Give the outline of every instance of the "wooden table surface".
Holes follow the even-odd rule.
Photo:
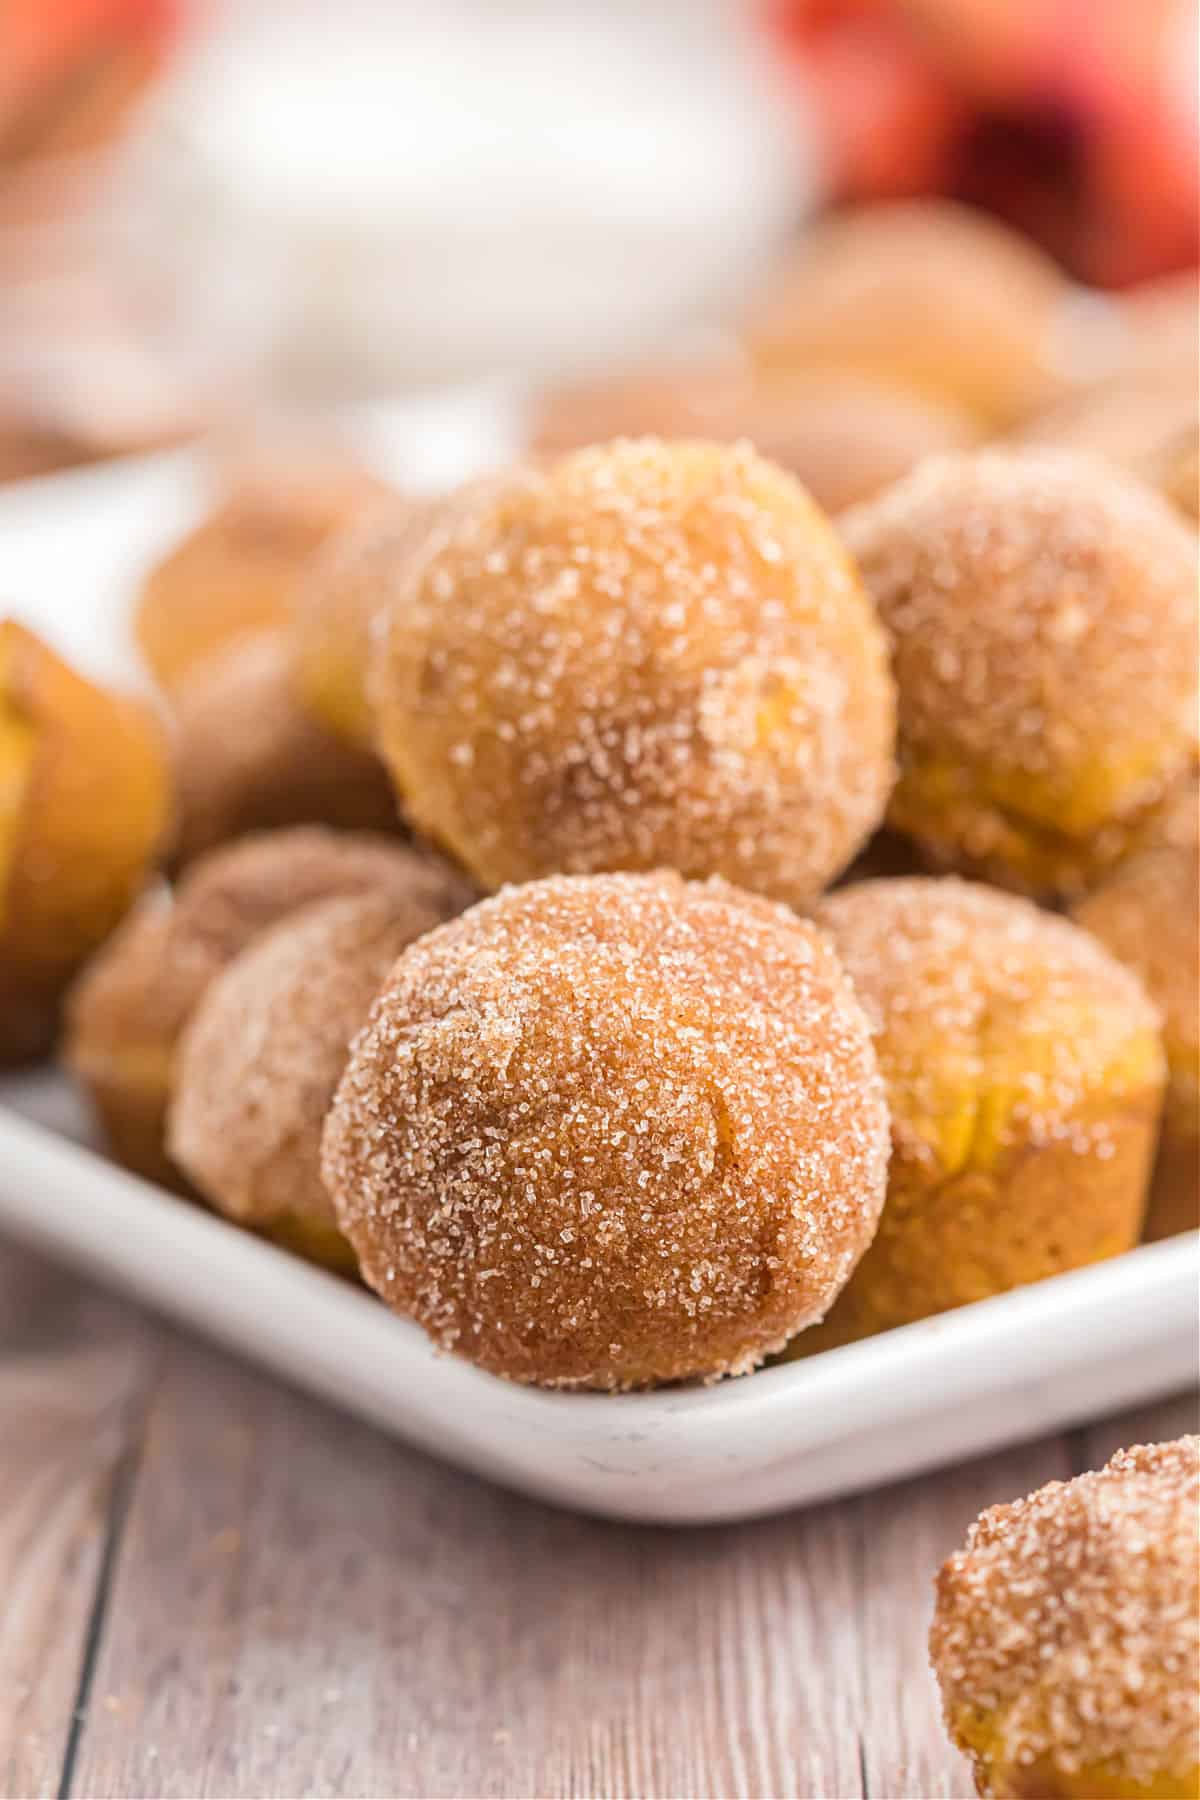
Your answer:
[[[10,1800],[59,1795],[95,1797],[405,1796],[870,1797],[967,1796],[971,1783],[941,1731],[925,1650],[932,1573],[981,1507],[1103,1460],[1117,1445],[1196,1429],[1191,1395],[874,1494],[750,1525],[673,1532],[587,1521],[507,1494],[440,1466],[17,1249],[0,1245],[0,1792]]]

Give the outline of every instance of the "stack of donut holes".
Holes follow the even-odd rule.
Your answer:
[[[1196,535],[1182,513],[1127,463],[1030,436],[935,454],[832,521],[790,473],[743,441],[638,436],[540,453],[435,500],[415,502],[339,471],[326,487],[281,479],[272,512],[258,479],[150,576],[138,613],[142,636],[175,679],[173,888],[147,892],[67,996],[63,1050],[122,1160],[310,1258],[359,1276],[442,1347],[522,1383],[615,1390],[727,1376],[838,1345],[1097,1260],[1196,1221]],[[198,655],[194,564],[208,532],[226,560],[247,536],[259,561],[243,612],[228,595]],[[285,600],[262,601],[266,567]]]
[[[525,459],[430,500],[399,495],[341,455],[230,472],[209,516],[151,571],[137,600],[134,629],[162,695],[160,715],[86,682],[22,627],[0,624],[0,1056],[11,1063],[58,1044],[115,1156],[137,1172],[370,1289],[439,1347],[517,1383],[614,1391],[730,1377],[880,1333],[1197,1226],[1200,1119],[1197,977],[1197,619],[1195,293],[1173,285],[1118,303],[1081,295],[1021,240],[954,207],[901,203],[823,227],[754,306],[736,345],[542,395]],[[1104,1471],[985,1515],[941,1576],[932,1646],[950,1727],[987,1795],[1194,1792],[1195,1442],[1122,1453]]]

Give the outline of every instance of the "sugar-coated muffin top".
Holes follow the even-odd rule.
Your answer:
[[[865,881],[825,897],[813,914],[829,935],[871,1024],[891,1107],[893,1140],[898,1150],[945,1176],[970,1167],[989,1168],[1012,1140],[1042,1142],[1081,1133],[1080,1147],[1092,1150],[1106,1124],[1099,1118],[1084,1127],[1080,1114],[1097,1094],[1112,1099],[1162,1084],[1163,1072],[1157,1014],[1138,983],[1089,933],[1019,897],[951,877],[914,877]]]
[[[898,689],[900,777],[892,808],[894,824],[922,840],[1036,888],[1071,885],[1072,862],[1104,856],[1103,833],[1153,804],[1195,753],[1197,675],[1197,549],[1195,535],[1159,495],[1100,459],[1060,449],[987,450],[930,460],[887,492],[844,515],[839,525],[891,636]]]
[[[1158,1777],[1187,1778],[1197,1768],[1200,1725],[1200,1603],[1197,1522],[1200,1505],[1200,1438],[1120,1450],[1103,1469],[1045,1486],[1027,1498],[986,1510],[939,1574],[930,1647],[950,1731],[963,1748],[976,1754],[982,1793],[1027,1791],[995,1780],[1043,1763],[1069,1776],[1099,1766],[1118,1779],[1150,1786]]]
[[[715,874],[792,903],[812,896],[846,864],[880,819],[892,778],[894,699],[882,632],[853,568],[828,523],[795,480],[747,446],[645,439],[592,447],[497,481],[442,534],[391,611],[374,674],[379,744],[415,823],[445,844],[488,886],[552,873],[671,867],[695,878]]]

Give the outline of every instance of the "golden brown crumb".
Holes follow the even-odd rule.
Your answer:
[[[617,1389],[747,1370],[829,1305],[871,1236],[883,1198],[888,1120],[864,1018],[821,936],[783,909],[726,887],[659,874],[555,878],[503,891],[405,952],[356,1044],[325,1129],[324,1176],[365,1277],[394,1309],[417,1318],[437,1343],[514,1380]]]
[[[215,1207],[243,1224],[320,1246],[320,1260],[353,1266],[353,1255],[337,1230],[333,1208],[320,1177],[320,1132],[354,1037],[401,949],[445,919],[444,909],[431,891],[400,897],[385,893],[322,901],[299,910],[256,939],[210,984],[181,1039],[167,1141],[171,1156]]]
[[[374,680],[379,742],[412,819],[491,886],[548,873],[673,867],[692,877],[714,873],[791,903],[811,897],[845,865],[878,822],[892,778],[893,697],[882,635],[862,588],[827,523],[793,480],[747,447],[640,440],[580,451],[545,469],[522,470],[457,515],[390,612]]]
[[[380,761],[371,751],[345,743],[314,722],[296,698],[290,646],[282,631],[241,638],[214,654],[188,676],[177,696],[175,755],[178,825],[174,862],[178,867],[221,844],[252,832],[313,823],[354,831],[402,831],[394,790]]]
[[[1167,831],[1166,840],[1133,856],[1098,890],[1075,908],[1074,918],[1100,939],[1114,956],[1137,975],[1160,1013],[1169,1074],[1161,1140],[1144,1235],[1155,1239],[1200,1224],[1200,886],[1196,842],[1197,787],[1192,782],[1180,810],[1191,813],[1191,845]]]
[[[106,939],[151,878],[172,824],[167,738],[154,711],[139,700],[111,692],[85,679],[20,622],[0,619],[0,1065],[44,1055],[55,1042],[64,992],[84,960]]]
[[[313,718],[343,741],[362,747],[373,747],[375,726],[366,688],[373,624],[406,577],[435,514],[438,502],[403,500],[398,497],[331,541],[298,585],[294,599],[291,626],[298,694]]]
[[[885,494],[843,516],[842,531],[891,634],[899,699],[900,775],[888,818],[943,864],[1036,892],[1078,892],[1124,852],[1131,834],[1196,752],[1197,537],[1159,497],[1106,463],[1073,452],[1029,449],[933,459]]]
[[[930,1649],[950,1736],[973,1760],[978,1793],[1002,1797],[1060,1796],[1088,1800],[1107,1794],[1182,1797],[1195,1794],[1200,1761],[1200,1604],[1197,1523],[1200,1500],[1200,1438],[1120,1450],[1105,1467],[985,1512],[939,1574]]]
[[[829,936],[871,1024],[890,1109],[892,1146],[887,1205],[876,1236],[824,1324],[797,1340],[796,1354],[810,1354],[1132,1248],[1140,1229],[1164,1079],[1156,1015],[1134,978],[1085,932],[1021,899],[948,877],[868,881],[827,896],[813,916]]]

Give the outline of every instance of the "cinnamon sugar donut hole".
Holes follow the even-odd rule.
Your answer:
[[[979,211],[944,200],[918,199],[883,203],[834,214],[808,232],[751,309],[743,333],[751,359],[771,375],[814,367],[852,370],[968,410],[988,429],[1000,428],[1041,407],[1108,362],[1117,321],[1105,304],[1083,298],[1055,263],[1028,239]]]
[[[294,595],[290,631],[296,689],[301,702],[319,725],[345,743],[374,753],[376,736],[369,678],[378,623],[410,578],[422,553],[432,548],[459,515],[476,504],[507,477],[483,474],[441,494],[418,499],[397,497],[369,512],[358,524],[337,535],[315,559]]]
[[[68,1000],[64,1061],[90,1097],[113,1154],[137,1172],[168,1185],[179,1185],[179,1173],[165,1149],[165,1115],[173,1086],[177,1045],[187,1023],[212,979],[262,932],[305,904],[332,897],[386,891],[402,907],[418,909],[431,925],[460,911],[474,896],[465,882],[438,858],[380,837],[301,827],[248,837],[200,859],[185,872],[173,901],[161,894],[145,899],[87,967]]]
[[[171,954],[173,907],[165,885],[145,895],[87,965],[68,995],[61,1053],[63,1062],[87,1095],[111,1157],[138,1175],[167,1187],[179,1188],[181,1177],[164,1150],[164,1112],[170,1081],[172,1046],[180,1014],[186,1011],[187,979],[172,979],[176,963]]]
[[[207,658],[239,637],[286,626],[296,581],[322,544],[392,492],[387,485],[353,462],[333,454],[269,456],[232,473],[226,490],[209,514],[150,570],[138,599],[134,619],[135,636],[147,665],[165,692],[172,693]]]
[[[892,780],[894,700],[883,635],[859,581],[828,523],[794,480],[747,447],[649,439],[594,447],[515,474],[462,511],[389,611],[373,676],[379,746],[415,825],[448,848],[487,888],[552,873],[671,867],[692,878],[715,874],[792,904],[811,898],[848,863],[879,821]]]
[[[890,1108],[892,1149],[886,1205],[878,1232],[825,1323],[798,1338],[794,1352],[805,1356],[1129,1250],[1139,1238],[1165,1075],[1156,1014],[1136,980],[1087,933],[1020,898],[950,878],[912,878],[865,882],[825,897],[812,916],[828,934],[870,1022]]]
[[[1200,1438],[1192,1437],[1120,1451],[1100,1470],[1049,1484],[1024,1499],[989,1509],[970,1527],[964,1548],[951,1556],[938,1575],[930,1652],[950,1737],[972,1761],[977,1793],[1003,1800],[1097,1800],[1101,1795],[1133,1800],[1189,1800],[1200,1790],[1200,1605],[1197,1518],[1200,1501]]]
[[[342,1229],[355,1248],[363,1275],[393,1309],[416,1319],[443,1350],[455,1350],[495,1374],[548,1386],[622,1389],[747,1371],[828,1307],[870,1239],[882,1205],[887,1155],[887,1112],[864,1017],[822,936],[783,909],[715,882],[696,884],[662,873],[553,878],[502,891],[403,954],[355,1045],[325,1128],[324,1173]]]
[[[260,936],[210,984],[182,1038],[167,1133],[170,1154],[208,1201],[223,1214],[318,1262],[350,1272],[357,1268],[353,1253],[340,1231],[320,1174],[321,1129],[354,1037],[401,949],[441,920],[441,912],[416,895],[401,903],[389,893],[323,901],[304,908]]]
[[[553,455],[620,436],[698,437],[723,442],[744,439],[799,480],[821,507],[832,514],[881,490],[928,455],[972,446],[982,433],[971,413],[951,402],[853,370],[817,368],[762,374],[741,360],[667,366],[608,376],[547,391],[535,407],[530,434],[534,450]]]
[[[221,844],[255,831],[319,823],[349,831],[403,831],[394,791],[378,757],[333,735],[313,720],[298,700],[291,645],[280,631],[240,638],[208,659],[185,680],[176,698],[175,768],[178,822],[173,861],[177,868]]]
[[[1029,892],[1072,896],[1084,891],[1117,861],[1195,754],[1197,699],[1197,537],[1158,495],[1099,459],[1065,451],[1028,449],[933,459],[886,493],[844,515],[839,526],[891,635],[899,702],[899,777],[889,810],[889,824],[915,839],[932,862]]]
[[[1132,856],[1094,893],[1075,908],[1073,917],[1139,978],[1160,1013],[1169,1077],[1161,1133],[1143,1236],[1151,1241],[1200,1225],[1200,871],[1198,867],[1197,828],[1200,788],[1194,779],[1181,792],[1159,838]]]
[[[396,498],[333,539],[316,558],[295,592],[290,627],[297,694],[312,719],[343,743],[374,753],[374,718],[367,688],[375,622],[404,582],[444,508],[454,504],[448,496],[420,500]]]

